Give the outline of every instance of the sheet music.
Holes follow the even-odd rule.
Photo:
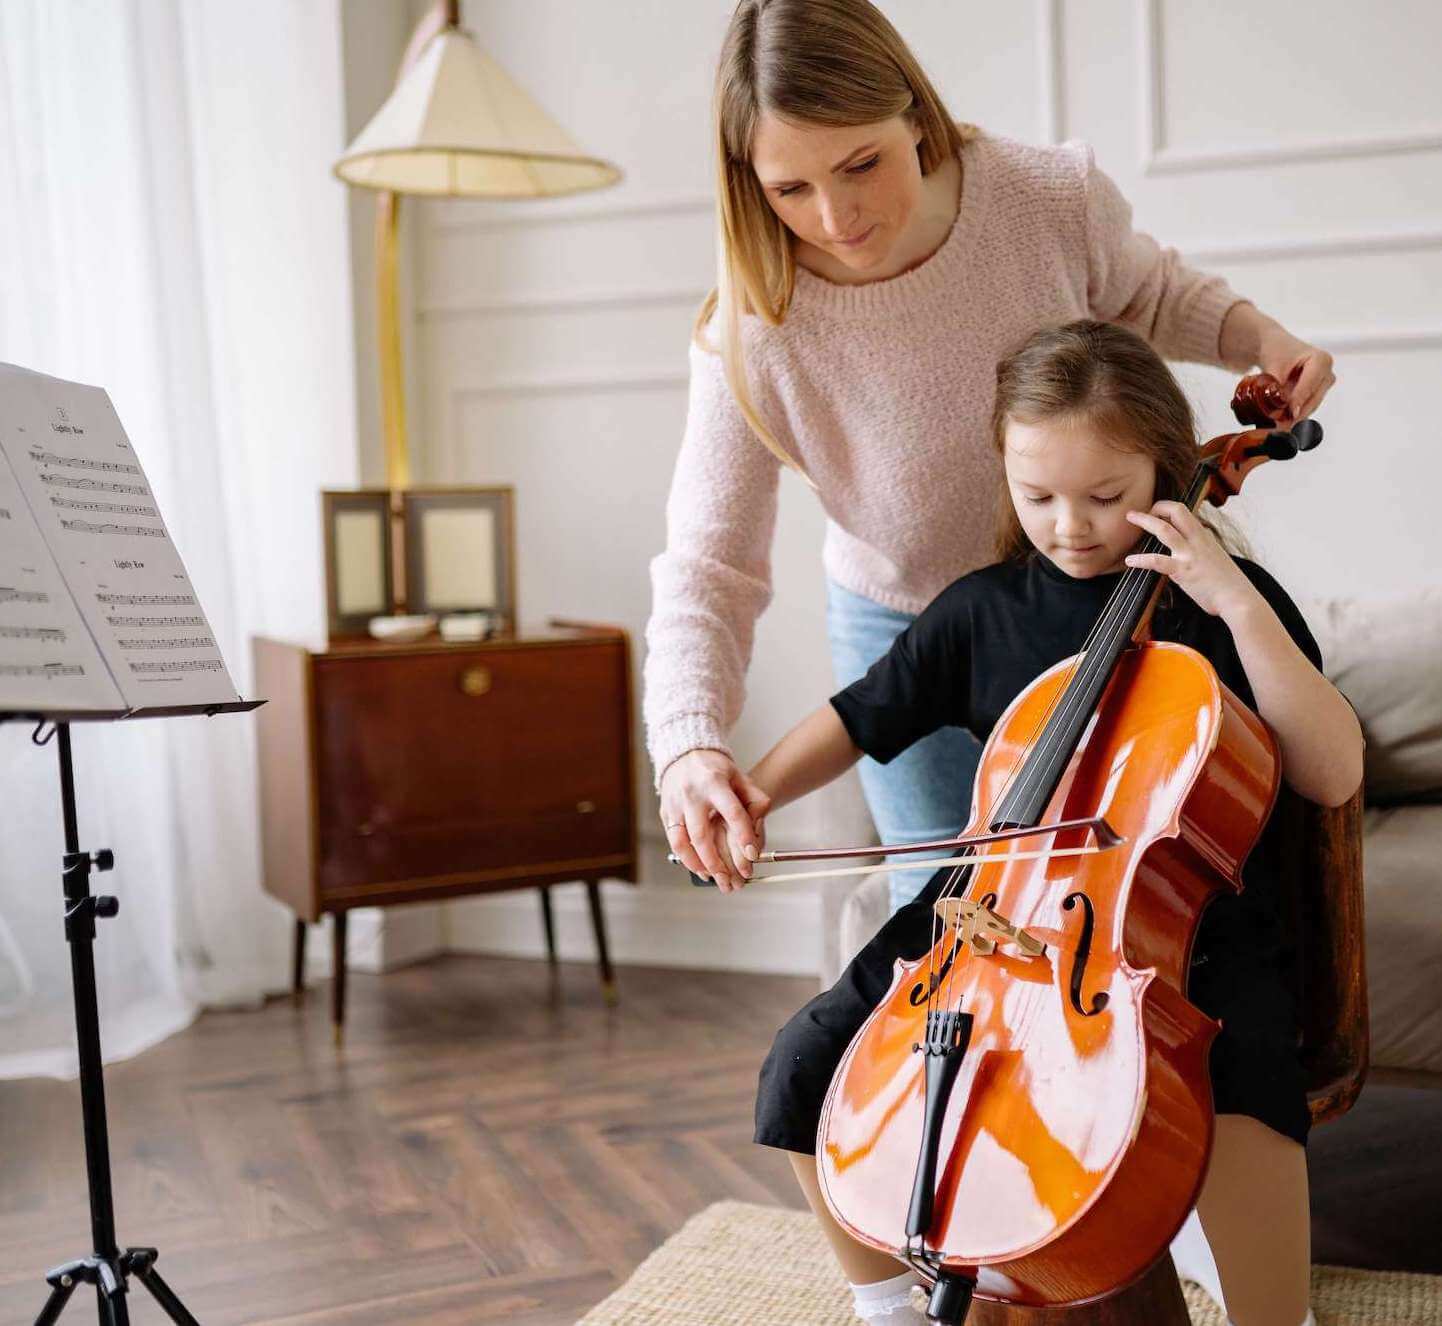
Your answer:
[[[53,562],[128,708],[227,702],[238,698],[210,628],[136,456],[105,391],[0,364],[0,444],[15,486],[22,493],[39,539],[53,554]],[[13,646],[39,642],[0,632],[0,666],[17,656]],[[9,527],[21,522],[0,520],[0,544],[10,549]],[[9,614],[0,606],[0,626],[9,623]]]
[[[42,713],[66,708],[116,710],[127,707],[98,651],[57,566],[34,521],[7,457],[0,453],[0,710],[33,708]]]

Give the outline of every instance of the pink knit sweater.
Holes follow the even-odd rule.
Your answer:
[[[997,360],[1040,327],[1089,316],[1126,324],[1170,358],[1219,364],[1219,328],[1238,297],[1222,279],[1199,274],[1131,225],[1131,208],[1082,143],[1040,148],[985,135],[963,148],[963,189],[956,222],[938,250],[920,266],[889,280],[841,286],[799,269],[791,308],[779,328],[748,317],[742,334],[755,401],[780,441],[814,481],[827,516],[824,570],[840,586],[903,612],[917,613],[949,582],[989,562],[1000,470],[988,436]],[[770,556],[780,464],[750,431],[726,384],[720,357],[691,345],[688,418],[668,502],[668,547],[652,562],[653,612],[647,630],[644,714],[656,781],[675,758],[694,748],[729,750],[726,737],[741,712],[756,620],[771,597]]]

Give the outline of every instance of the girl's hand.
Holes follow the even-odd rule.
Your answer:
[[[1332,355],[1292,336],[1274,322],[1260,334],[1258,350],[1258,364],[1286,387],[1293,419],[1305,418],[1315,411],[1336,380]]]
[[[692,873],[712,879],[724,893],[744,886],[765,843],[761,823],[771,804],[771,798],[726,755],[716,750],[698,749],[679,757],[664,772],[661,783],[661,818],[670,849]]]
[[[1128,511],[1125,518],[1155,536],[1169,552],[1129,553],[1124,560],[1128,566],[1157,571],[1167,575],[1206,612],[1227,619],[1239,609],[1261,597],[1209,528],[1180,501],[1160,501],[1148,512]]]

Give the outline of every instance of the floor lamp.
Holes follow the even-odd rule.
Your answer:
[[[346,183],[377,190],[377,299],[381,397],[388,483],[392,505],[392,561],[398,604],[405,600],[403,559],[399,542],[399,495],[410,483],[397,287],[397,232],[401,194],[496,199],[525,199],[563,195],[611,185],[621,180],[621,171],[611,163],[585,153],[477,44],[472,33],[460,26],[459,0],[440,0],[425,14],[409,41],[393,92],[336,163],[333,170]]]

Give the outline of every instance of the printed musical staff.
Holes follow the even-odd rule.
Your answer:
[[[170,662],[148,662],[130,661],[129,669],[136,674],[147,674],[181,672],[225,672],[224,664],[218,659],[201,659],[199,660],[178,660]]]
[[[0,676],[23,678],[32,678],[53,679],[75,677],[82,677],[86,674],[84,667],[77,664],[64,664],[52,663],[35,665],[0,663]]]
[[[95,595],[96,600],[103,604],[113,606],[190,606],[196,604],[193,595],[160,595],[150,594],[132,595],[100,592]]]
[[[208,636],[203,637],[139,639],[121,639],[116,642],[122,649],[139,651],[165,649],[184,650],[213,648],[215,642]]]
[[[0,624],[0,638],[22,640],[38,640],[57,643],[63,643],[67,638],[65,630],[59,628],[4,626]]]
[[[9,587],[0,586],[0,604],[11,602],[34,604],[47,604],[50,600],[50,596],[46,593],[38,591],[24,591]]]
[[[131,617],[109,616],[105,620],[113,627],[161,627],[169,629],[186,628],[205,628],[207,624],[205,618],[198,616],[178,616],[147,618],[143,617]]]
[[[72,500],[52,494],[50,500],[52,506],[98,512],[110,512],[120,514],[159,517],[159,511],[152,507],[141,505],[130,505],[102,502],[88,502]]]
[[[142,473],[138,465],[101,459],[59,455],[48,451],[32,449],[29,453],[32,459],[38,463],[51,464],[71,468],[89,469],[107,472],[131,474],[138,476]]]
[[[101,491],[139,496],[149,496],[149,489],[143,484],[129,484],[82,478],[77,478],[46,472],[38,475],[39,482],[52,486],[72,488],[88,491]]]
[[[76,532],[103,535],[112,535],[117,534],[166,538],[166,531],[162,528],[147,527],[112,523],[95,523],[82,520],[62,520],[60,523],[63,528]]]

